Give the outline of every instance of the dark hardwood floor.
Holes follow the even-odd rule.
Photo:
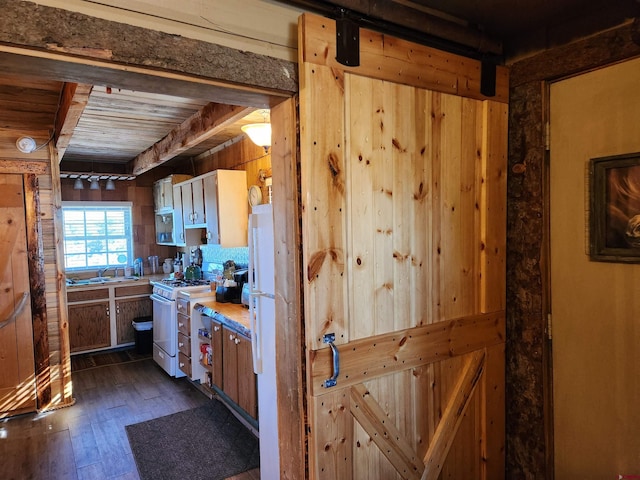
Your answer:
[[[74,406],[40,414],[28,414],[0,421],[0,478],[4,480],[115,479],[139,479],[138,473],[125,430],[125,426],[196,407],[211,400],[184,379],[170,378],[150,359],[107,366],[73,372]],[[259,479],[259,469],[233,478],[237,480]]]

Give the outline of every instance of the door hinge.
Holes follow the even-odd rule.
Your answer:
[[[545,150],[548,151],[550,150],[550,122],[547,121],[545,124],[545,134],[544,132],[545,138]]]
[[[547,316],[547,336],[549,340],[552,340],[552,317],[551,313],[548,313]]]

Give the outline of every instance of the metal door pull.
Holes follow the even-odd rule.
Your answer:
[[[325,388],[333,387],[337,385],[337,378],[339,374],[339,353],[336,346],[334,345],[335,337],[334,332],[329,334],[325,334],[323,338],[323,342],[329,345],[332,351],[333,367],[333,374],[331,378],[325,380],[324,385]]]

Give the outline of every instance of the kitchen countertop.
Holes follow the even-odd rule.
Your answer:
[[[110,280],[102,281],[88,281],[88,279],[81,279],[76,281],[79,283],[70,283],[67,279],[67,289],[71,289],[75,291],[109,287],[110,286],[115,286],[120,287],[125,286],[151,284],[160,280],[166,276],[164,275],[148,275],[150,276],[136,277],[106,277]]]
[[[220,303],[215,301],[215,293],[212,300],[203,299],[199,299],[193,308],[197,310],[203,315],[211,318],[247,337],[251,338],[249,310],[241,304],[225,303]]]

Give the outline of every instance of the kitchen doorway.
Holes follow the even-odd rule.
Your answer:
[[[640,428],[640,364],[637,359],[640,340],[640,298],[637,294],[640,284],[640,265],[589,260],[589,163],[591,159],[640,151],[640,138],[637,134],[637,126],[640,122],[640,93],[637,88],[640,77],[640,60],[636,59],[553,83],[550,88],[550,210],[554,433],[555,479],[580,479],[622,478],[617,475],[640,475],[640,437],[636,434]]]
[[[205,98],[261,108],[270,107],[273,144],[271,148],[273,184],[274,223],[277,234],[275,268],[278,273],[276,280],[276,311],[279,324],[276,328],[284,333],[278,337],[277,354],[282,356],[277,359],[289,366],[278,380],[278,388],[285,392],[280,397],[279,409],[286,409],[287,415],[281,415],[281,466],[289,472],[301,472],[304,467],[304,450],[302,421],[301,378],[301,347],[291,349],[291,345],[301,345],[299,324],[300,306],[299,271],[298,221],[297,138],[296,134],[297,110],[293,92],[281,92],[236,85],[221,85],[220,81],[197,78],[154,70],[123,68],[118,65],[91,61],[87,65],[68,62],[61,56],[42,58],[34,58],[31,52],[25,52],[26,58],[17,53],[11,53],[12,59],[8,61],[6,53],[0,55],[5,66],[16,68],[15,74],[35,75],[38,70],[45,72],[48,78],[63,81],[93,83],[98,76],[101,82],[112,87],[142,91],[183,94],[181,89],[196,98]],[[49,350],[35,353],[47,359],[50,354]],[[62,365],[70,353],[61,350]],[[29,72],[20,71],[21,66],[27,65]],[[291,396],[290,392],[301,392]],[[233,98],[237,93],[237,103]],[[61,308],[66,310],[66,303]]]

